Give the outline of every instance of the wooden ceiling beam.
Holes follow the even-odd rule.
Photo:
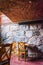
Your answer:
[[[12,20],[12,22],[16,22],[17,23],[28,20],[32,20],[43,19],[43,0],[36,0],[38,1],[34,0],[30,0],[31,1],[33,2],[29,3],[29,0],[27,0],[23,1],[25,0],[21,1],[23,0],[0,0],[0,11],[2,12]],[[27,1],[28,1],[28,2],[27,3]],[[35,1],[36,1],[36,2],[35,3]]]

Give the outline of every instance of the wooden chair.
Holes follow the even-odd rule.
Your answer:
[[[14,54],[14,57],[17,53],[17,44],[18,43],[14,42],[12,44],[12,54]]]
[[[11,56],[12,44],[1,44],[0,47],[0,65],[10,65],[10,60]]]
[[[26,62],[26,54],[25,43],[23,42],[18,42],[18,58],[20,61],[20,57],[23,55],[24,55],[24,59]]]
[[[28,60],[35,60],[41,57],[42,55],[41,51],[38,49],[36,45],[30,44],[28,45],[26,45],[24,46],[28,48]]]

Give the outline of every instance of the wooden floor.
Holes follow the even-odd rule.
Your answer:
[[[18,60],[18,57],[16,57],[12,55],[11,57],[10,64],[11,65],[43,65],[43,60],[39,60],[33,61],[26,61],[26,62],[23,60]]]

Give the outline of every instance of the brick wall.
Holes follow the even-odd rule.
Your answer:
[[[27,42],[29,44],[40,45],[40,44],[42,45],[38,47],[39,49],[43,49],[43,24],[39,24],[29,25],[20,25],[12,23],[8,18],[2,16],[2,22],[3,24],[1,26],[1,30],[2,42],[6,43],[10,43],[16,41],[14,42],[24,41],[22,42]],[[42,51],[43,51],[43,50],[42,50]]]

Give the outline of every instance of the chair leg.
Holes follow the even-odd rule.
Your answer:
[[[26,51],[24,55],[24,59],[26,62]]]
[[[20,60],[20,50],[18,53],[18,60]]]
[[[26,60],[26,46],[25,48],[25,62]]]

